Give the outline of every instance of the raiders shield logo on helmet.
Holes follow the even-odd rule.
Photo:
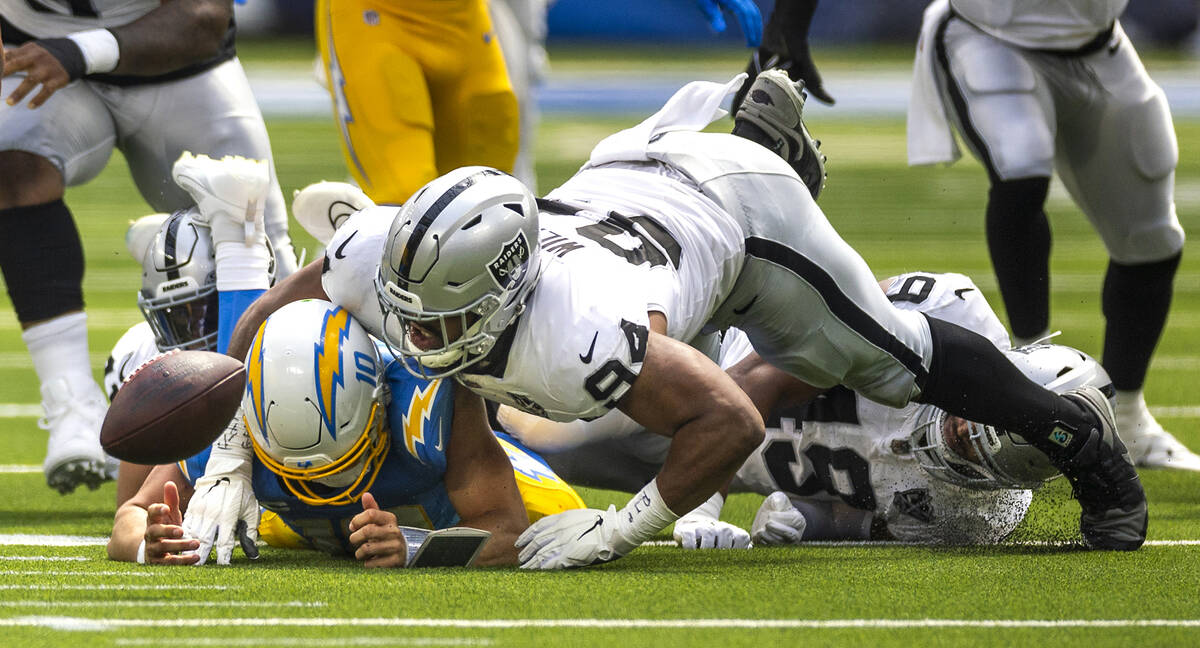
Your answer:
[[[530,255],[528,242],[523,232],[518,232],[516,236],[504,245],[498,255],[487,266],[489,272],[497,286],[502,289],[506,289],[521,279],[524,273]]]

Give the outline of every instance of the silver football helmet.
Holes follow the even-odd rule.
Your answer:
[[[525,303],[539,276],[538,213],[534,196],[519,180],[494,168],[476,166],[457,169],[428,183],[403,205],[388,233],[375,286],[384,317],[384,340],[398,357],[415,360],[401,362],[409,371],[425,379],[449,376],[484,359],[498,338],[523,310]]]
[[[217,342],[218,306],[214,252],[209,229],[194,222],[198,214],[195,206],[166,215],[158,214],[143,217],[131,224],[127,237],[127,246],[132,254],[141,251],[142,287],[138,294],[138,305],[154,333],[158,348],[163,352],[177,348],[184,349],[215,350]],[[275,271],[273,250],[269,273],[273,284]]]
[[[1020,435],[990,426],[962,420],[930,405],[921,405],[916,415],[916,425],[910,437],[910,448],[918,462],[931,476],[957,485],[979,489],[1032,489],[1059,475],[1058,469],[1051,465],[1045,454],[1028,444]],[[1057,393],[1064,393],[1074,388],[1089,385],[1099,388],[1111,399],[1114,394],[1111,380],[1101,365],[1087,354],[1068,346],[1052,344],[1034,344],[1004,352],[1006,356],[1030,379]],[[946,437],[952,435],[955,424],[967,426],[967,438],[956,443]]]
[[[259,328],[246,357],[247,383],[241,404],[255,455],[299,500],[312,505],[340,505],[354,503],[373,485],[387,456],[391,438],[386,423],[389,394],[384,365],[368,332],[345,310],[327,301],[311,299],[289,303],[271,315]]]

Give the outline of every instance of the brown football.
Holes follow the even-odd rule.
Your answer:
[[[106,452],[119,459],[138,464],[154,465],[186,459],[209,446],[225,428],[236,412],[245,386],[246,375],[243,364],[237,359],[216,352],[175,350],[156,357],[138,368],[124,383],[111,402],[101,430],[101,443]]]

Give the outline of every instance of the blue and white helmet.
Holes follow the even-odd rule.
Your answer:
[[[256,456],[267,468],[279,475],[286,488],[308,505],[355,503],[377,478],[391,441],[386,424],[388,393],[384,367],[373,340],[346,310],[324,300],[301,300],[280,308],[260,326],[245,360],[248,381],[241,404]]]
[[[990,426],[967,421],[969,446],[975,458],[968,457],[953,448],[946,438],[949,414],[930,405],[921,405],[916,415],[916,425],[910,437],[910,447],[919,464],[932,476],[956,485],[979,489],[1032,489],[1061,474],[1043,453],[1029,444],[1018,434]],[[1088,354],[1068,346],[1052,344],[1033,344],[1004,352],[1010,361],[1030,379],[1059,394],[1088,385],[1097,387],[1111,399],[1114,393],[1111,379],[1101,365]]]
[[[518,179],[493,168],[476,166],[457,169],[428,183],[403,205],[388,233],[375,287],[384,316],[383,338],[396,355],[416,360],[402,363],[414,374],[427,378],[449,376],[484,359],[499,337],[523,310],[525,303],[539,276],[538,213],[534,196]],[[434,348],[421,349],[412,343],[410,327],[415,326],[439,336],[442,343]]]

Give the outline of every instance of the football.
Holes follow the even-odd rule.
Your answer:
[[[243,364],[237,359],[216,352],[175,350],[154,358],[135,370],[124,383],[111,402],[101,429],[101,443],[106,452],[119,459],[137,464],[154,465],[186,459],[209,446],[224,429],[237,411],[245,385],[246,375]]]

